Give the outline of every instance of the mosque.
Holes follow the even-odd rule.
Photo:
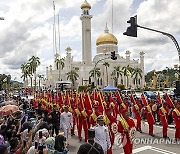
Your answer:
[[[76,70],[79,76],[79,77],[75,82],[75,86],[83,85],[88,84],[94,82],[98,88],[102,88],[108,85],[116,86],[118,84],[124,84],[126,88],[136,88],[137,86],[143,88],[145,84],[144,71],[144,51],[139,52],[140,60],[131,60],[130,56],[131,52],[126,50],[126,57],[124,58],[118,54],[118,40],[114,35],[109,32],[107,25],[106,26],[103,34],[98,37],[96,41],[96,54],[92,60],[91,39],[91,21],[92,15],[90,14],[91,6],[86,0],[81,6],[82,12],[80,19],[82,22],[82,61],[77,62],[73,60],[71,53],[72,49],[69,47],[66,48],[66,55],[64,59],[64,68],[58,71],[56,67],[53,68],[52,66],[46,67],[46,87],[50,86],[55,87],[57,83],[63,81],[67,81],[67,73],[72,70]],[[114,68],[120,66],[121,69],[128,66],[134,68],[139,68],[142,70],[141,75],[143,76],[138,75],[136,81],[130,74],[128,77],[124,73],[120,73],[119,77],[115,79],[116,74],[113,74]],[[99,70],[100,72],[100,76],[93,77],[92,75],[90,78],[90,71],[95,69],[95,65]],[[117,56],[117,60],[111,60],[111,52],[115,50],[115,55]],[[59,54],[55,54],[55,60],[59,58]]]

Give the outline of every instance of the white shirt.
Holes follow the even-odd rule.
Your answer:
[[[99,143],[102,147],[104,151],[107,151],[111,146],[110,138],[109,133],[108,127],[104,126],[97,125],[95,128],[95,142]]]
[[[60,117],[60,127],[64,129],[70,129],[73,125],[73,120],[72,113],[70,112],[65,113],[67,112],[63,112]]]

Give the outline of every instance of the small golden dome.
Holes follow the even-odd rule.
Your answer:
[[[86,8],[87,8],[91,9],[91,5],[85,0],[83,4],[81,5],[81,9]]]
[[[104,32],[106,33],[100,35],[97,39],[96,41],[96,45],[105,44],[116,44],[117,46],[118,42],[118,41],[116,37],[112,34],[108,32]]]

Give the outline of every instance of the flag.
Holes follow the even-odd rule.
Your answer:
[[[142,101],[145,107],[146,105],[147,107],[148,103],[144,94],[143,92],[141,95],[141,97]]]
[[[167,93],[165,93],[165,99],[168,104],[170,107],[174,107],[174,105],[171,99]]]
[[[85,100],[84,105],[85,105],[87,109],[92,111],[92,103],[90,98],[90,94],[88,92],[85,96]]]
[[[104,112],[104,108],[101,96],[102,95],[98,94],[98,104],[99,112],[102,113]]]
[[[58,96],[59,96],[59,100],[58,98],[60,109],[62,107],[63,101],[63,97],[61,91]]]
[[[133,95],[132,96],[132,92],[130,96],[131,101],[135,106],[136,104],[136,102]]]
[[[123,103],[123,101],[119,92],[116,93],[116,94],[118,101],[118,102]]]
[[[158,93],[158,97],[157,95],[158,99],[158,104],[162,104],[162,100],[159,92]]]

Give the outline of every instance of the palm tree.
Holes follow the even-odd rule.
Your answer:
[[[27,69],[28,77],[30,78],[31,90],[33,86],[33,78],[32,67],[30,63],[28,61],[27,65]]]
[[[142,70],[141,69],[137,67],[138,68],[134,68],[132,74],[132,78],[134,75],[135,84],[137,87],[138,89],[138,75],[141,79],[142,77]]]
[[[36,72],[37,68],[40,64],[40,58],[38,57],[32,56],[29,60],[30,68],[30,72],[33,73],[34,73],[35,83],[35,91],[36,89]]]
[[[128,77],[131,76],[132,74],[133,68],[128,65],[126,66],[125,66],[122,68],[124,76],[126,76],[127,78],[127,84],[126,83],[127,89],[129,87],[128,82],[129,82],[129,78]]]
[[[79,78],[79,75],[76,70],[71,70],[71,71],[67,73],[67,80],[69,80],[73,83],[72,84],[74,88],[75,81]]]
[[[23,64],[21,64],[21,70],[22,74],[21,79],[22,77],[24,82],[26,79],[27,77],[28,79],[28,68],[26,63]]]
[[[95,79],[96,79],[96,76],[99,77],[101,76],[100,68],[96,68],[92,69],[89,73],[91,78],[92,77]],[[96,82],[94,79],[95,85],[96,87]]]
[[[111,65],[107,62],[104,62],[103,65],[104,65],[106,69],[107,81],[107,86],[108,84],[108,73],[107,68]]]
[[[56,65],[56,69],[59,70],[59,76],[58,80],[60,81],[60,70],[64,68],[65,64],[64,62],[64,58],[59,58],[61,59],[56,59],[55,61]]]
[[[113,72],[112,71],[112,76],[114,76],[115,84],[116,87],[118,83],[118,79],[120,75],[122,78],[122,73],[123,73],[121,69],[121,66],[115,66]]]

